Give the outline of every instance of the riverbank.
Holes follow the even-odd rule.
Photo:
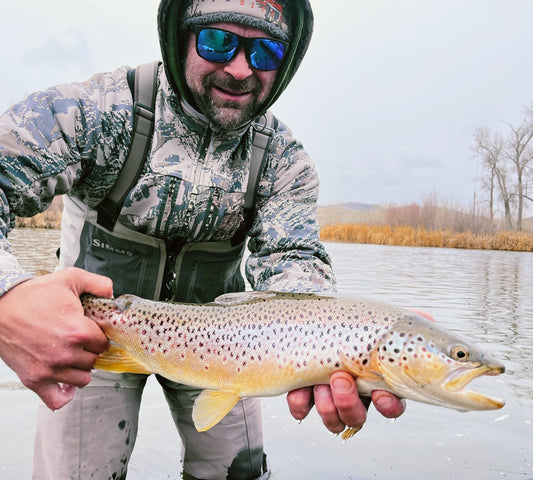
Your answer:
[[[486,233],[454,232],[447,230],[427,230],[421,227],[415,229],[408,226],[401,226],[393,227],[386,225],[342,224],[324,226],[321,230],[321,241],[401,246],[472,249],[533,252],[533,234],[521,232],[500,231],[493,234]]]
[[[356,224],[344,224],[326,225],[321,228],[321,241],[401,246],[495,250],[533,252],[533,233],[501,231],[491,234],[487,233],[455,232],[448,230],[428,230],[422,227],[378,225]],[[16,228],[60,228],[61,212],[55,209],[50,209],[31,218],[16,218]]]
[[[43,212],[32,217],[25,218],[17,217],[15,219],[15,227],[22,228],[35,228],[60,229],[63,206],[63,201],[61,195],[53,199],[49,207]]]
[[[20,228],[37,228],[56,229],[60,229],[61,219],[61,212],[51,211],[48,210],[40,214],[38,214],[33,217],[26,218],[16,217],[15,223],[15,227]]]

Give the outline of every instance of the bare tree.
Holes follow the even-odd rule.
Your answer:
[[[516,177],[515,194],[517,198],[517,209],[516,230],[522,231],[522,221],[524,209],[524,200],[526,197],[527,188],[532,162],[533,164],[533,124],[532,120],[533,116],[527,115],[518,127],[510,126],[510,133],[503,154],[506,160],[513,165]]]
[[[526,179],[524,183],[525,183],[525,191],[522,197],[532,202],[533,202],[532,196],[528,195],[528,186],[533,187],[533,162],[531,159],[528,165],[525,170]],[[533,102],[530,106],[526,107],[526,118],[530,127],[533,131]],[[532,156],[533,148],[532,146],[529,146],[529,151],[528,153],[530,157]]]
[[[488,189],[490,198],[489,203],[491,221],[494,217],[494,205],[495,189],[497,188],[504,207],[505,226],[508,230],[512,230],[512,210],[513,196],[514,192],[510,186],[510,174],[507,162],[505,162],[505,148],[506,144],[501,134],[497,133],[491,133],[486,127],[476,130],[474,150],[481,159],[486,169],[487,173],[483,180],[484,186]]]

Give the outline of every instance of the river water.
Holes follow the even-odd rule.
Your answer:
[[[371,408],[366,426],[353,438],[346,442],[326,431],[315,412],[299,424],[290,416],[283,397],[263,399],[265,443],[273,471],[273,479],[286,480],[384,480],[533,479],[533,254],[504,252],[397,247],[345,244],[327,244],[337,273],[339,293],[370,297],[431,312],[440,324],[472,340],[505,363],[507,370],[503,376],[476,379],[474,388],[506,400],[506,406],[499,411],[463,413],[408,401],[406,413],[396,420],[384,419]],[[16,376],[0,362],[0,440],[0,479],[30,479],[34,420],[38,399],[33,393],[19,388]],[[143,400],[138,439],[130,465],[128,479],[179,479],[179,441],[157,383],[149,381]],[[46,230],[15,230],[10,237],[21,262],[31,271],[54,268],[59,232]]]

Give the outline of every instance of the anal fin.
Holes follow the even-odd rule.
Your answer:
[[[195,402],[193,408],[192,416],[196,429],[200,432],[208,430],[219,422],[223,417],[227,415],[240,399],[238,395],[234,393],[225,392],[210,390],[205,390],[200,393]]]
[[[102,370],[118,373],[127,373],[150,374],[154,372],[152,371],[142,364],[133,356],[125,350],[112,343],[109,349],[98,357],[94,365],[95,368]]]

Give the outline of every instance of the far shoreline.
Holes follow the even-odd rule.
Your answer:
[[[524,232],[506,231],[500,231],[492,233],[474,233],[469,231],[455,232],[448,230],[429,230],[422,227],[415,228],[408,226],[372,225],[362,224],[336,224],[334,225],[327,225],[321,228],[320,237],[321,241],[396,246],[444,248],[489,250],[521,252],[533,252],[533,234]]]
[[[492,233],[474,233],[469,231],[455,232],[448,230],[429,230],[422,227],[415,228],[410,226],[393,226],[381,224],[347,223],[324,225],[320,231],[321,241],[397,246],[445,248],[492,250],[525,252],[533,252],[533,234],[524,232],[506,231],[500,231]],[[31,218],[16,218],[15,228],[23,228],[60,229],[61,221],[61,211],[46,211]]]

